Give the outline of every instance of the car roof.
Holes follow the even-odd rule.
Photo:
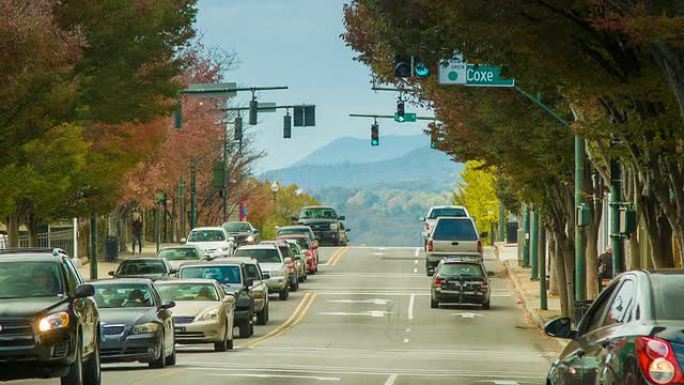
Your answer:
[[[306,225],[293,225],[291,226],[283,226],[278,229],[278,230],[287,229],[296,229],[311,230],[311,227]]]
[[[147,278],[118,278],[116,279],[101,279],[95,280],[88,282],[97,285],[105,285],[126,284],[145,284],[152,285],[153,281]]]
[[[191,232],[194,231],[214,230],[223,230],[223,227],[221,226],[206,226],[204,227],[197,227],[192,229]]]
[[[468,217],[462,216],[464,217],[450,216],[441,216],[435,219],[438,221],[456,220],[463,221],[469,221],[474,223],[472,217]]]
[[[301,233],[297,234],[282,234],[278,235],[278,238],[281,239],[285,239],[304,238],[308,238],[308,235],[306,234]]]
[[[684,275],[684,269],[678,268],[662,268],[658,269],[653,269],[641,270],[643,271],[650,275]]]
[[[212,279],[206,279],[195,278],[191,279],[178,279],[162,281],[156,281],[154,285],[161,286],[173,284],[213,284],[211,285],[217,284],[216,280]]]
[[[35,261],[42,261],[46,262],[50,261],[59,262],[63,256],[69,258],[68,254],[63,249],[57,248],[6,248],[4,249],[0,249],[0,262],[4,261],[9,262],[24,261],[28,259]]]
[[[21,253],[15,254],[0,254],[0,263],[5,262],[23,262],[27,261],[42,262],[60,262],[62,256],[54,256],[50,254]]]
[[[247,245],[238,247],[238,250],[243,249],[273,249],[278,247],[274,244],[259,244],[257,245]]]
[[[233,256],[235,257],[224,258],[226,259],[221,258],[224,260],[228,262],[238,263],[253,264],[258,265],[258,261],[257,260],[250,257],[239,257]]]
[[[181,266],[181,270],[183,267],[192,266],[213,266],[230,265],[232,266],[239,265],[244,262],[242,261],[228,261],[222,258],[221,260],[203,261],[192,262],[184,263]]]
[[[437,206],[431,206],[430,210],[435,209],[449,208],[453,208],[466,209],[466,207],[461,205],[439,205]]]
[[[160,258],[156,257],[135,257],[137,258],[132,258],[123,260],[121,263],[133,262],[142,261],[152,261],[157,262],[161,260]]]

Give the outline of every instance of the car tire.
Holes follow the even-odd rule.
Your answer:
[[[227,349],[227,342],[228,338],[227,335],[229,330],[225,330],[227,331],[224,331],[222,339],[219,341],[214,342],[214,348],[215,352],[225,352]],[[227,320],[226,322],[226,326],[228,324]]]
[[[162,334],[160,338],[161,340],[159,348],[159,357],[153,361],[149,362],[149,367],[153,369],[162,369],[166,367],[166,360],[165,353],[164,338],[165,338]]]
[[[434,275],[434,268],[426,264],[426,275],[431,277],[432,276]]]
[[[490,301],[488,300],[487,302],[482,304],[482,309],[486,310],[490,309]]]
[[[431,308],[435,309],[439,308],[439,302],[433,298],[431,298]]]
[[[269,311],[268,307],[268,303],[266,303],[263,308],[262,310],[257,313],[257,325],[266,325],[268,321],[268,311]]]
[[[69,366],[69,370],[66,376],[61,377],[61,385],[84,385],[83,361],[82,360],[81,344],[77,344],[76,350],[76,357],[73,363]]]
[[[298,282],[301,283],[305,281],[306,276],[305,274],[298,277]]]
[[[289,296],[289,286],[287,286],[279,292],[279,299],[285,301],[283,300],[287,300]]]
[[[295,292],[299,290],[299,280],[297,279],[295,279],[293,283],[290,284],[290,291]]]
[[[101,385],[101,370],[100,359],[99,342],[96,342],[95,351],[91,355],[86,362],[83,373],[83,381],[84,385]],[[99,341],[99,337],[97,337]]]
[[[226,341],[226,346],[227,350],[233,350],[234,348],[234,339],[232,338]]]
[[[174,366],[176,365],[177,355],[176,351],[175,344],[174,344],[172,352],[169,356],[166,357],[166,365],[169,366]]]
[[[253,325],[251,321],[252,320],[248,318],[248,319],[241,321],[238,326],[239,330],[239,338],[249,338],[253,333]]]

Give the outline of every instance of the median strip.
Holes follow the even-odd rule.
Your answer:
[[[331,257],[326,264],[326,266],[335,266],[337,263],[346,252],[349,248],[347,247],[343,247],[339,249],[331,256]]]
[[[301,321],[313,302],[317,295],[317,293],[306,293],[302,300],[297,306],[289,318],[282,324],[263,336],[257,338],[241,347],[244,348],[252,348],[265,341],[281,336],[296,326]]]

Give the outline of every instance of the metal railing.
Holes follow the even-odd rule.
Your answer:
[[[49,233],[41,233],[37,234],[37,243],[32,247],[55,248],[53,247],[64,249],[71,256],[73,256],[73,230],[61,230],[59,231],[53,231]],[[21,235],[19,238],[19,247],[29,247],[29,235]]]

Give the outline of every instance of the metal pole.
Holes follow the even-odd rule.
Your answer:
[[[78,218],[74,217],[72,220],[73,225],[72,226],[72,230],[73,244],[72,249],[73,247],[72,254],[73,252],[72,258],[78,258]]]
[[[505,215],[505,208],[500,199],[499,201],[499,209],[498,228],[498,232],[497,241],[500,242],[505,242],[505,228],[506,224]]]
[[[184,238],[186,234],[186,214],[185,210],[184,179],[182,175],[179,180],[179,213],[180,217],[179,220],[180,225],[179,238]]]
[[[224,181],[222,202],[223,216],[223,222],[228,222],[228,188],[229,182],[228,178],[229,172],[228,173],[229,161],[229,148],[228,133],[228,129],[227,124],[224,130],[224,139],[223,154],[225,167],[224,168]]]
[[[613,277],[624,271],[623,250],[623,241],[622,236],[619,231],[620,227],[620,217],[619,213],[620,209],[622,184],[621,169],[619,162],[615,159],[611,159],[610,163],[611,173],[610,202],[610,221],[612,253],[612,257]]]
[[[524,223],[523,256],[523,267],[530,267],[530,252],[529,248],[530,248],[529,242],[530,224],[530,211],[528,206],[524,204],[523,208],[524,214],[524,220],[523,218]]]
[[[160,218],[161,205],[157,203],[157,207],[155,209],[155,232],[156,248],[156,252],[158,252],[160,248],[161,229]]]
[[[530,278],[531,280],[535,280],[539,279],[538,265],[539,235],[539,211],[537,205],[533,205],[532,207],[531,224],[529,245],[530,253],[531,277]]]
[[[586,301],[586,259],[585,255],[586,245],[586,241],[585,230],[583,226],[579,226],[579,219],[577,215],[578,209],[583,202],[582,198],[585,169],[585,138],[575,135],[575,212],[576,210],[575,219],[575,301]]]
[[[97,249],[97,217],[95,213],[96,212],[92,212],[90,218],[90,279],[98,279],[98,272]]]
[[[197,223],[196,212],[196,163],[193,157],[191,164],[191,202],[190,225],[191,229],[195,228]]]
[[[541,224],[539,227],[539,263],[540,285],[540,310],[548,310],[547,297],[546,264],[546,232],[544,227]],[[540,215],[540,223],[541,221],[541,213]]]

